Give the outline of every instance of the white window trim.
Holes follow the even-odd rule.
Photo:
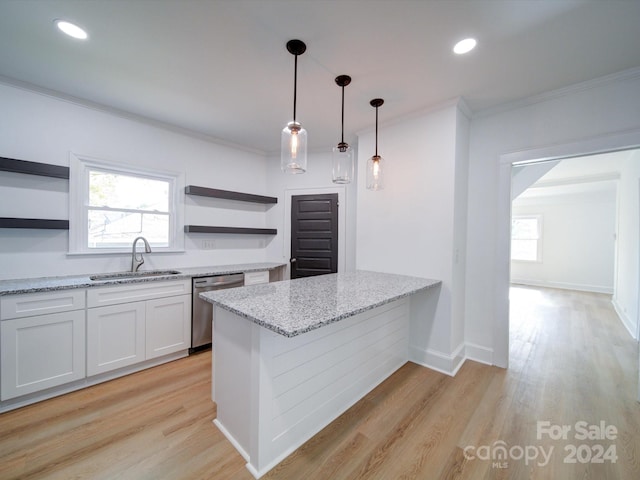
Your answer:
[[[543,233],[543,218],[542,214],[521,214],[517,215],[513,215],[512,219],[531,219],[533,218],[537,220],[538,232],[537,246],[536,259],[534,260],[519,259],[515,259],[511,258],[511,262],[532,263],[542,263],[542,257],[543,249],[542,251]],[[513,237],[511,237],[511,242],[513,242]]]
[[[89,199],[88,188],[88,177],[90,168],[95,168],[113,171],[124,174],[132,174],[158,180],[168,181],[170,185],[169,202],[169,211],[175,214],[170,215],[169,236],[169,247],[153,247],[154,252],[184,252],[184,202],[183,198],[184,186],[184,174],[179,172],[146,169],[95,158],[71,152],[70,157],[69,202],[69,217],[70,221],[69,238],[69,255],[96,255],[130,253],[132,247],[90,249],[87,245],[88,218],[85,214]]]

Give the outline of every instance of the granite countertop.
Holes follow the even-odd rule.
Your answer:
[[[179,280],[197,277],[228,274],[233,273],[245,273],[254,271],[271,270],[286,265],[281,263],[266,262],[264,263],[254,263],[199,267],[191,267],[171,269],[162,269],[162,271],[172,270],[180,272],[179,274],[132,278],[128,277],[121,278],[117,277],[105,280],[91,280],[90,276],[95,274],[90,274],[66,276],[33,278],[10,280],[0,280],[0,296],[5,295],[43,292],[79,288],[158,281]],[[125,275],[131,272],[116,272]]]
[[[307,332],[410,295],[419,291],[438,286],[442,281],[430,279],[365,271],[358,271],[351,273],[343,273],[331,274],[232,289],[206,292],[200,294],[201,298],[284,336],[291,337]]]

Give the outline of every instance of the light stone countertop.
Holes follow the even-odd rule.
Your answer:
[[[292,337],[313,330],[421,291],[441,285],[441,281],[430,279],[365,271],[358,271],[351,273],[337,273],[224,290],[205,292],[199,295],[203,299],[286,337]]]
[[[0,296],[5,295],[43,292],[79,288],[87,288],[101,286],[128,284],[155,281],[180,280],[188,278],[236,273],[243,273],[266,270],[272,270],[286,265],[281,263],[266,262],[264,263],[252,263],[214,266],[158,269],[163,271],[172,270],[179,271],[179,274],[132,278],[117,278],[96,281],[90,279],[91,274],[6,280],[0,280]],[[130,272],[116,272],[124,275]],[[95,272],[99,275],[104,272]]]

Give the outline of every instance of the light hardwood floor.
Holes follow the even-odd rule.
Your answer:
[[[503,479],[640,479],[640,404],[636,402],[638,357],[637,346],[615,317],[608,296],[548,289],[512,288],[511,295],[512,312],[510,369],[505,370],[468,361],[454,378],[409,363],[266,475],[268,479]],[[210,354],[204,353],[103,384],[0,415],[0,479],[29,478],[76,479],[218,479],[251,480],[242,458],[211,423],[216,411],[210,399]],[[577,421],[615,426],[618,432],[615,440],[585,441],[574,439]],[[564,464],[571,444],[579,448],[582,461],[597,451],[596,444],[616,448],[617,462]],[[566,440],[537,439],[537,421],[573,427]],[[512,453],[500,464],[470,456],[492,450],[501,441]],[[543,457],[527,462],[519,457],[520,449],[553,449],[548,464],[540,465]]]

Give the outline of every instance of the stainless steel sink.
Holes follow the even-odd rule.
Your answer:
[[[88,278],[93,281],[120,280],[164,276],[179,275],[181,272],[174,270],[151,270],[149,271],[127,272],[122,272],[102,274],[92,275]]]

